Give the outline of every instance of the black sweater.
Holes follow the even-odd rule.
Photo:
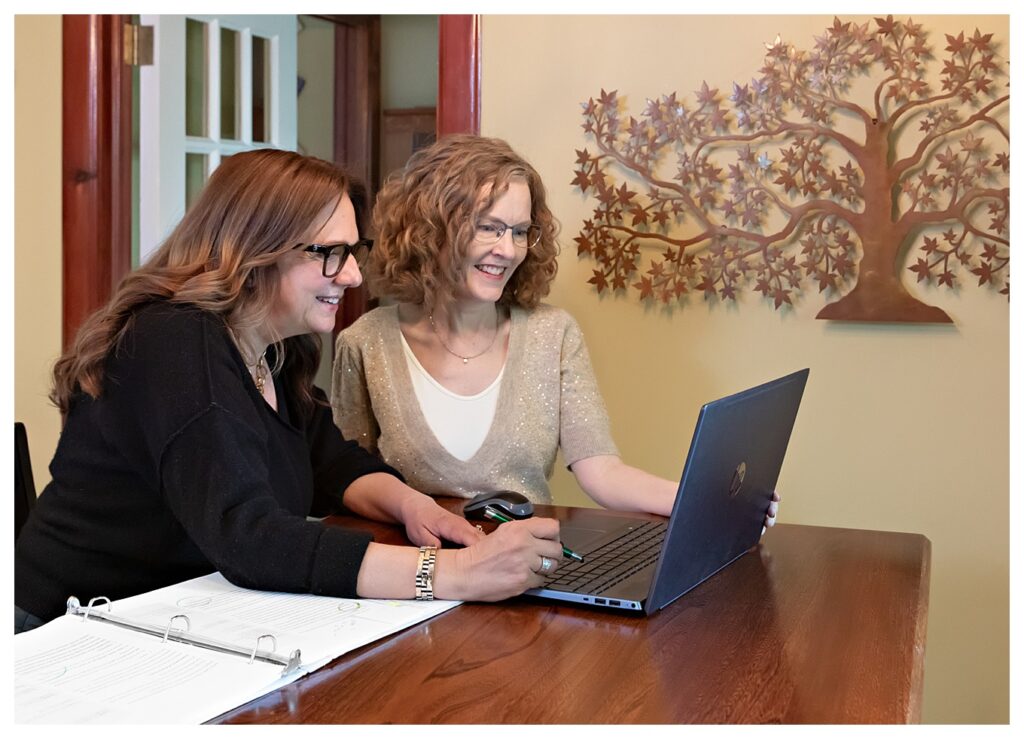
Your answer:
[[[275,412],[258,393],[221,319],[196,308],[157,302],[140,309],[120,346],[106,360],[102,395],[96,400],[80,392],[73,400],[50,470],[52,476],[15,545],[15,604],[46,621],[64,612],[66,598],[74,594],[84,603],[97,595],[116,600],[219,570],[231,583],[250,588],[342,596],[355,596],[357,574],[371,536],[306,520],[306,516],[340,510],[344,489],[359,476],[374,472],[398,473],[339,434],[328,407],[318,405],[306,415],[280,378],[275,379],[280,412]]]

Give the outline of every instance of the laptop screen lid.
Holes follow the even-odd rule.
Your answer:
[[[757,544],[773,491],[776,485],[809,372],[805,369],[787,376],[705,404],[700,411],[671,515],[669,526],[644,607],[646,613],[651,614],[664,607],[726,566]]]

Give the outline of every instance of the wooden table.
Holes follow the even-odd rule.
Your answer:
[[[227,723],[771,723],[899,723],[920,721],[931,545],[924,535],[778,524],[747,555],[651,618],[518,598],[499,604],[466,604],[422,624],[348,654],[299,681],[218,718]],[[334,518],[330,522],[372,530],[383,543],[405,542],[399,529],[362,520]],[[556,509],[584,523],[589,509]],[[539,516],[555,509],[537,506]]]

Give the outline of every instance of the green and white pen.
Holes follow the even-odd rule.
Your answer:
[[[483,513],[486,517],[500,523],[507,523],[514,520],[499,512],[495,507],[489,506],[485,506]],[[563,555],[582,563],[584,562],[584,557],[570,549],[563,544],[562,549]]]

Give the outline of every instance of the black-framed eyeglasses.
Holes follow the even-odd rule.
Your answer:
[[[495,219],[483,219],[476,224],[476,240],[482,244],[489,245],[498,243],[507,231],[511,233],[513,245],[520,248],[530,248],[539,243],[542,235],[542,227],[536,224],[528,223],[510,225]]]
[[[293,249],[302,249],[306,252],[321,256],[323,261],[322,273],[325,278],[333,278],[340,273],[349,256],[354,257],[357,265],[362,269],[374,243],[372,239],[361,239],[352,244],[297,244]]]

